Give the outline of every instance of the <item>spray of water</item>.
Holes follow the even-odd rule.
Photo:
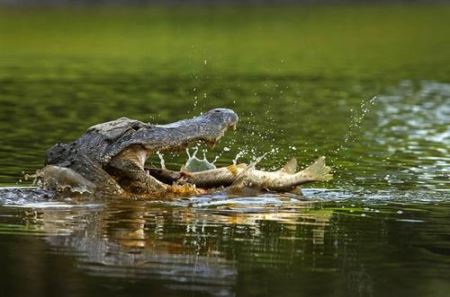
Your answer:
[[[164,158],[163,154],[158,151],[157,150],[157,154],[160,160],[161,167],[162,169],[166,169],[165,161]]]
[[[358,138],[361,127],[364,120],[370,111],[372,106],[376,103],[377,97],[375,96],[369,100],[361,102],[359,110],[350,110],[352,114],[351,120],[348,128],[347,133],[344,138],[343,144],[342,144],[335,150],[338,152],[347,149],[349,144],[355,142]]]

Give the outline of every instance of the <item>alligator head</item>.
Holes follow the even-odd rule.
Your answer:
[[[211,110],[196,117],[164,125],[147,124],[139,121],[126,118],[122,118],[90,127],[80,138],[69,144],[57,144],[47,152],[46,165],[50,165],[71,168],[88,180],[97,184],[109,175],[125,190],[136,193],[153,193],[166,192],[168,187],[148,174],[144,168],[145,161],[151,153],[158,151],[170,151],[182,149],[194,142],[202,141],[212,145],[216,143],[229,128],[236,127],[239,118],[235,112],[230,109],[217,108]],[[113,183],[109,182],[109,186]]]

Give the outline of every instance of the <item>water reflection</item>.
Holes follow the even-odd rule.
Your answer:
[[[67,210],[51,209],[44,209],[33,212],[25,212],[25,217],[27,224],[38,224],[40,230],[49,235],[45,240],[50,246],[52,251],[57,254],[66,253],[77,255],[77,267],[91,275],[95,275],[133,279],[144,279],[161,280],[165,285],[180,291],[197,291],[207,293],[212,296],[231,296],[231,288],[235,282],[237,272],[233,261],[225,259],[215,249],[208,249],[207,252],[199,253],[197,245],[187,244],[185,240],[166,240],[163,235],[170,226],[166,220],[170,221],[175,214],[169,209],[147,209],[144,201],[102,205],[102,209],[79,209],[75,206],[66,205]],[[185,216],[179,213],[179,220],[188,220]],[[191,227],[195,229],[193,225],[186,224],[187,231]]]
[[[269,222],[276,222],[283,225],[283,234],[273,240],[284,242],[307,239],[296,236],[297,225],[313,227],[311,239],[316,246],[324,243],[324,231],[331,216],[331,211],[312,211],[310,202],[300,201],[290,198],[267,197],[266,203],[258,202],[253,205],[250,199],[243,198],[233,203],[220,199],[223,205],[218,205],[218,198],[206,208],[199,207],[189,208],[142,201],[121,201],[88,206],[59,203],[50,204],[44,202],[46,207],[25,210],[16,214],[24,221],[26,232],[45,235],[45,240],[50,246],[52,253],[76,255],[78,268],[91,275],[96,275],[132,279],[144,279],[161,280],[165,287],[178,291],[193,291],[206,293],[211,296],[232,296],[237,280],[238,271],[234,257],[226,252],[226,246],[235,242],[247,242],[253,246],[257,247],[265,244],[265,225]],[[250,249],[249,256],[255,256],[270,265],[278,265],[291,262],[289,258],[281,258],[276,262],[268,261],[263,252]],[[188,204],[199,203],[193,199]],[[204,202],[206,197],[199,197]],[[9,220],[3,215],[2,220]]]
[[[368,132],[369,137],[375,140],[378,145],[388,148],[384,155],[386,169],[384,178],[389,185],[408,184],[414,184],[416,188],[426,188],[430,190],[440,190],[447,191],[450,184],[450,160],[449,156],[450,140],[450,84],[426,81],[415,84],[410,81],[403,81],[398,86],[387,91],[389,95],[379,96],[379,102],[381,106],[377,113],[379,123],[377,128]]]
[[[406,291],[422,290],[429,280],[440,284],[436,293],[447,284],[437,272],[441,269],[449,269],[450,262],[444,259],[448,254],[449,242],[445,235],[448,229],[448,221],[444,220],[450,209],[447,205],[418,204],[414,205],[367,197],[365,201],[356,197],[338,201],[329,200],[338,192],[331,191],[327,199],[326,191],[318,190],[305,191],[306,199],[287,195],[272,195],[253,197],[204,196],[167,202],[157,201],[113,201],[105,203],[42,202],[29,205],[2,207],[0,214],[0,236],[4,245],[15,244],[19,234],[36,235],[43,239],[48,253],[59,257],[74,257],[73,266],[77,278],[87,275],[104,279],[101,283],[113,281],[115,288],[126,290],[130,280],[157,291],[182,295],[193,293],[214,296],[256,295],[269,292],[282,296],[307,295],[314,291],[317,296],[326,296],[336,291],[355,296],[377,296],[386,291],[378,286],[385,282],[387,288],[396,286],[390,276],[406,274],[405,278],[400,277],[399,282],[413,282]],[[13,261],[16,252],[6,252],[0,248],[6,262]],[[40,253],[40,244],[27,247],[32,254]],[[41,203],[47,204],[40,208],[32,207]],[[36,279],[24,269],[23,274]],[[262,282],[270,282],[270,286],[261,286]],[[416,275],[407,274],[411,269]],[[397,292],[406,292],[399,287]]]

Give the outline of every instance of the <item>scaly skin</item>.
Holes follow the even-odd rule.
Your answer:
[[[144,167],[145,162],[149,155],[157,151],[169,151],[182,149],[194,142],[201,141],[212,144],[217,142],[228,128],[237,126],[238,116],[231,109],[216,108],[194,118],[165,125],[153,125],[134,120],[123,118],[91,127],[80,138],[69,144],[57,144],[48,151],[45,164],[70,169],[74,171],[90,182],[96,184],[96,191],[117,194],[128,192],[139,194],[152,194],[159,195],[171,190],[170,186],[159,181],[145,172]],[[56,169],[46,172],[58,172]],[[42,179],[50,179],[44,175]]]

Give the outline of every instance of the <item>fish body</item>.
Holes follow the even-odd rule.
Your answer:
[[[298,186],[306,183],[320,181],[327,181],[332,179],[331,168],[325,164],[325,157],[320,157],[312,164],[303,170],[296,172],[296,162],[290,160],[282,169],[275,171],[266,171],[256,169],[254,165],[241,164],[196,172],[185,173],[179,180],[181,182],[193,184],[201,188],[228,187],[232,190],[238,190],[244,188],[258,188],[262,190],[275,191],[289,191],[294,189]]]

